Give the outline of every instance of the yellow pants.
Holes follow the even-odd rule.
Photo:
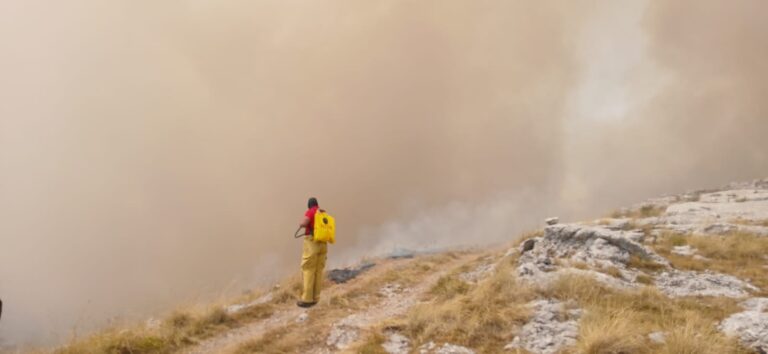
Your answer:
[[[327,256],[327,244],[323,242],[315,242],[305,237],[303,244],[302,262],[301,266],[303,277],[303,289],[301,301],[306,302],[318,302],[321,290],[321,286],[323,279],[323,272],[325,267]]]

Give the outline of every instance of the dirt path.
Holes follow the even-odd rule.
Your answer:
[[[477,254],[467,254],[446,265],[443,270],[430,273],[415,286],[410,288],[404,288],[396,286],[390,286],[380,289],[380,294],[384,295],[385,299],[375,306],[371,306],[367,310],[350,315],[334,323],[325,344],[329,347],[315,351],[315,353],[322,353],[353,352],[348,348],[353,348],[362,340],[366,338],[366,332],[381,322],[403,315],[414,306],[420,303],[420,299],[435,285],[440,278],[461,266],[477,258]]]
[[[366,296],[381,297],[380,301],[360,311],[350,314],[346,311],[326,313],[327,317],[322,321],[329,330],[327,337],[318,338],[314,352],[319,353],[340,352],[352,347],[356,342],[365,338],[365,332],[381,321],[404,314],[412,307],[419,303],[419,299],[444,275],[477,257],[477,253],[467,253],[442,265],[441,270],[425,273],[413,287],[402,287],[392,282],[368,291]],[[270,318],[258,320],[208,339],[181,352],[189,354],[214,353],[232,353],[249,341],[257,340],[271,331],[297,324],[301,317],[313,316],[312,311],[322,310],[322,299],[317,309],[307,310],[296,307],[292,303],[280,306]],[[354,291],[358,291],[364,282],[380,277],[396,267],[407,267],[414,266],[423,259],[417,258],[405,260],[395,260],[379,261],[378,265],[363,275],[345,284],[330,286],[324,294],[324,298],[329,299],[335,295],[341,295]]]
[[[191,348],[181,351],[186,354],[198,354],[228,352],[233,350],[240,344],[248,340],[262,335],[271,329],[296,320],[305,310],[294,306],[294,308],[280,310],[267,319],[253,322],[242,327],[237,328],[208,339]]]
[[[273,329],[296,322],[302,314],[308,313],[309,310],[296,307],[294,303],[290,302],[279,307],[272,316],[266,319],[257,320],[207,339],[193,346],[180,351],[185,354],[197,354],[231,352],[245,342],[259,337]],[[347,283],[329,286],[323,293],[323,298],[328,299],[338,294],[342,294],[353,289],[363,280],[378,276],[399,265],[408,264],[416,259],[402,259],[400,260],[386,260],[378,261],[377,266],[360,276]],[[321,299],[320,307],[324,303]]]

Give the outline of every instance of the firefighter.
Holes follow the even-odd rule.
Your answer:
[[[325,267],[327,256],[327,243],[314,240],[314,229],[315,215],[318,211],[323,212],[320,208],[316,198],[310,198],[308,201],[308,208],[300,225],[305,229],[303,247],[301,267],[303,280],[303,289],[301,299],[296,303],[300,307],[306,308],[314,306],[318,302],[323,278],[323,272]]]

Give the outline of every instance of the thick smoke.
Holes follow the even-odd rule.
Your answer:
[[[130,318],[217,295],[233,284],[255,284],[297,272],[299,244],[291,238],[308,196],[314,196],[340,220],[340,244],[332,248],[332,261],[339,264],[394,247],[476,244],[505,241],[549,214],[589,216],[644,196],[766,174],[765,103],[759,98],[765,88],[767,54],[760,1],[730,4],[642,2],[628,8],[600,0],[555,6],[536,1],[390,1],[386,2],[190,1],[183,4],[151,1],[50,1],[0,2],[0,96],[0,294],[5,304],[0,339],[11,343],[63,340],[73,331],[103,326],[115,317]],[[628,63],[604,89],[622,86],[625,101],[614,120],[594,120],[588,112],[602,110],[600,99],[573,104],[578,92],[601,91],[584,85],[603,71],[588,71],[592,55]],[[645,49],[628,59],[605,48],[594,54],[594,43],[635,49],[614,27],[630,26],[614,16],[633,18]]]
[[[622,77],[603,87],[602,97],[615,98],[618,91],[627,97],[602,103],[607,106],[619,104],[623,106],[607,116],[589,123],[583,120],[601,109],[595,105],[580,110],[579,132],[570,138],[573,149],[569,154],[570,167],[568,178],[579,181],[568,186],[582,186],[584,199],[591,207],[606,206],[617,202],[626,203],[646,196],[695,188],[720,185],[729,181],[749,179],[768,175],[768,102],[765,98],[768,87],[768,24],[760,18],[768,11],[768,3],[757,0],[743,0],[725,3],[718,1],[652,1],[642,4],[646,11],[637,19],[642,38],[626,33],[610,42],[613,49],[611,66],[617,66],[616,58],[629,59],[619,65],[631,62],[639,56],[627,48],[627,41],[632,41],[645,52],[643,60],[639,60],[622,72]]]

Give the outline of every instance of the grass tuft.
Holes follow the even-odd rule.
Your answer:
[[[644,336],[644,329],[636,324],[638,317],[635,311],[624,309],[603,309],[587,313],[580,323],[579,340],[574,352],[587,354],[648,353],[648,348]]]
[[[684,324],[675,328],[670,329],[666,336],[666,341],[656,352],[662,354],[710,354],[733,353],[737,354],[741,353],[746,354],[751,352],[740,346],[733,338],[726,338],[713,327],[710,322],[694,314],[691,314],[688,321]]]
[[[654,281],[653,277],[643,273],[637,275],[636,280],[638,283],[646,285],[651,285],[655,282]]]
[[[470,289],[470,285],[462,280],[455,274],[441,277],[434,286],[430,289],[429,294],[432,296],[436,297],[436,301],[442,302],[467,293]]]
[[[655,272],[666,268],[666,266],[662,264],[656,262],[650,259],[641,257],[635,254],[632,254],[627,264],[628,267],[642,270],[646,271]]]

